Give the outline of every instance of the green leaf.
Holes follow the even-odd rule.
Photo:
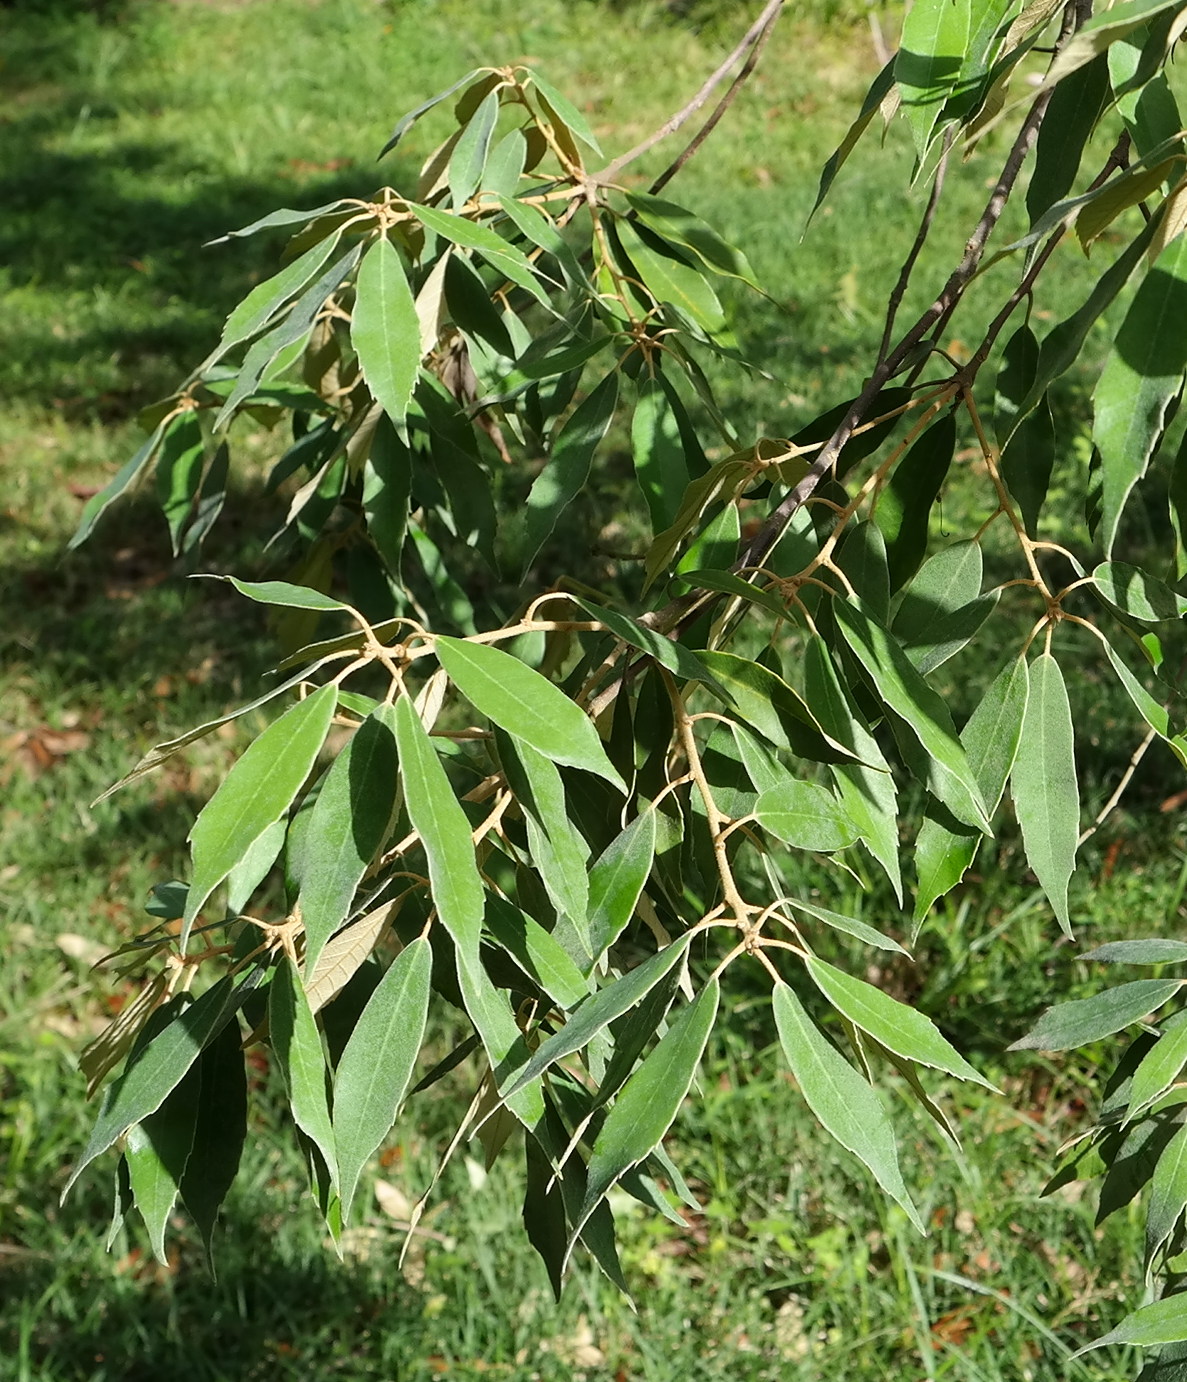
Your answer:
[[[527,150],[526,141],[521,130],[513,129],[504,136],[489,153],[478,187],[480,193],[493,195],[501,201],[504,197],[513,199],[525,166]]]
[[[1053,61],[1040,89],[1054,87],[1072,73],[1106,51],[1111,44],[1125,37],[1162,12],[1180,7],[1181,0],[1124,0],[1106,11],[1088,19],[1078,30]]]
[[[1127,1121],[1146,1108],[1165,1092],[1179,1077],[1187,1060],[1187,1025],[1181,1025],[1162,1033],[1153,1047],[1145,1054],[1133,1076],[1129,1103],[1126,1114]]]
[[[676,518],[682,496],[693,477],[689,469],[678,423],[669,394],[657,376],[645,375],[640,381],[637,401],[631,423],[631,443],[636,475],[649,509],[653,533],[660,533],[669,527]]]
[[[761,292],[750,266],[742,252],[726,242],[710,226],[694,213],[681,206],[644,193],[627,191],[625,198],[642,223],[665,239],[692,253],[705,267],[720,274],[740,279]]]
[[[1024,659],[1018,657],[999,673],[961,733],[961,740],[990,815],[996,811],[1016,760],[1029,696],[1029,669]],[[975,857],[980,835],[956,830],[934,816],[926,817],[916,844],[917,895],[914,917],[919,924],[935,902],[959,882]]]
[[[655,535],[645,561],[645,590],[661,575],[666,575],[680,546],[700,522],[704,514],[719,503],[729,503],[752,482],[754,464],[732,455],[713,465],[709,471],[692,479],[683,494],[675,517],[667,528]]]
[[[420,329],[415,303],[398,250],[384,235],[371,244],[360,266],[351,323],[351,342],[358,356],[359,367],[371,393],[398,430],[403,427],[421,361]]]
[[[676,641],[623,614],[610,610],[579,595],[573,595],[576,604],[601,623],[620,640],[646,653],[685,682],[699,682],[725,695],[701,658]]]
[[[1163,938],[1152,938],[1108,943],[1083,954],[1080,958],[1086,961],[1148,965],[1167,963],[1178,964],[1187,962],[1187,942]]]
[[[273,606],[293,608],[323,612],[345,612],[348,607],[341,602],[315,589],[280,581],[256,582],[246,582],[232,576],[220,576],[201,573],[200,578],[225,581],[231,584],[239,593],[256,602]]]
[[[440,636],[435,645],[439,660],[453,683],[481,714],[555,763],[585,769],[625,791],[624,785],[608,759],[595,727],[583,710],[543,676],[513,656],[489,645]]]
[[[1019,412],[1024,400],[1029,398],[1039,370],[1041,354],[1039,342],[1028,324],[1024,324],[1011,336],[1004,349],[996,383],[994,424],[1001,451],[1002,478],[1020,509],[1028,535],[1035,536],[1039,517],[1048,492],[1056,451],[1055,429],[1047,394],[1032,402],[1032,411],[1020,417]]]
[[[154,1113],[184,1077],[204,1047],[210,1043],[229,1022],[250,989],[257,985],[260,973],[255,972],[237,988],[230,976],[224,977],[178,1014],[158,1035],[133,1054],[121,1076],[108,1087],[85,1150],[71,1174],[62,1196],[63,1200],[84,1169],[112,1145],[128,1128]]]
[[[421,936],[405,947],[385,972],[358,1019],[338,1063],[334,1079],[333,1126],[339,1166],[343,1224],[347,1223],[361,1171],[396,1122],[423,1040],[429,1001],[432,954],[428,940]]]
[[[595,1141],[588,1166],[584,1201],[575,1233],[583,1227],[590,1214],[620,1177],[662,1142],[692,1084],[718,1011],[719,985],[716,977],[711,978],[699,994],[670,1021],[667,1032],[627,1081],[611,1109]]]
[[[409,513],[412,479],[411,455],[386,412],[378,421],[364,470],[362,503],[367,523],[367,531],[384,566],[394,576],[399,572]]]
[[[898,464],[878,502],[874,518],[885,539],[891,592],[897,591],[916,573],[926,554],[930,513],[952,463],[956,444],[956,420],[951,410],[939,418],[919,437]],[[939,0],[946,5],[952,0]]]
[[[997,605],[998,593],[980,597],[982,562],[979,544],[970,540],[943,549],[925,562],[909,586],[891,627],[916,669],[924,676],[929,675],[969,642]]]
[[[1097,566],[1091,574],[1092,583],[1105,600],[1130,618],[1143,623],[1154,623],[1178,619],[1187,614],[1187,599],[1177,594],[1155,576],[1139,568],[1123,562],[1106,562]]]
[[[507,562],[525,575],[552,532],[562,512],[587,484],[595,452],[605,437],[613,420],[618,398],[618,374],[612,370],[566,421],[552,445],[550,457],[530,488],[524,508],[508,514],[506,544]]]
[[[212,1235],[218,1213],[237,1174],[247,1133],[248,1090],[246,1064],[241,1046],[242,1036],[238,1022],[231,1021],[210,1041],[200,1055],[201,1086],[191,1152],[180,1183],[180,1195],[184,1205],[204,1241],[208,1263],[212,1266]]]
[[[641,812],[606,848],[589,871],[589,923],[590,953],[596,965],[622,933],[632,917],[652,866],[656,841],[656,811],[649,807]]]
[[[572,1009],[589,994],[589,985],[575,963],[554,937],[531,917],[492,891],[486,895],[485,925],[492,938],[514,958],[528,976],[552,999],[564,1009]]]
[[[1100,1338],[1078,1350],[1072,1357],[1079,1357],[1088,1352],[1105,1346],[1120,1345],[1147,1347],[1187,1340],[1187,1297],[1179,1294],[1163,1298],[1130,1314],[1115,1328]],[[1130,7],[1123,5],[1117,8],[1125,9]]]
[[[124,1152],[134,1202],[144,1221],[154,1256],[159,1263],[167,1263],[164,1236],[193,1147],[202,1082],[201,1065],[195,1064],[157,1110],[132,1126],[127,1133]]]
[[[1093,438],[1101,457],[1103,515],[1098,539],[1108,555],[1113,549],[1122,512],[1135,484],[1143,475],[1166,422],[1168,407],[1181,388],[1187,361],[1187,333],[1180,328],[1187,314],[1187,237],[1180,236],[1163,251],[1140,285],[1129,308],[1095,390]]]
[[[195,918],[211,895],[262,834],[286,812],[311,771],[331,723],[336,703],[336,687],[325,685],[287,711],[249,746],[199,815],[190,833],[193,867],[180,942],[183,948]]]
[[[1015,809],[1022,831],[1027,860],[1040,882],[1066,934],[1072,934],[1068,905],[1068,883],[1074,870],[1079,831],[1079,805],[1071,711],[1062,674],[1054,658],[1044,653],[1030,667],[1030,688],[1016,759],[1010,776]]]
[[[690,934],[686,933],[671,944],[585,999],[570,1015],[564,1026],[542,1042],[522,1069],[502,1092],[505,1099],[537,1078],[554,1063],[575,1051],[585,1048],[599,1032],[645,997],[685,954],[690,940]]]
[[[500,105],[500,92],[496,87],[486,95],[460,135],[449,163],[449,180],[451,200],[455,209],[460,210],[480,186],[490,149],[491,141],[498,118]]]
[[[1069,194],[1074,184],[1085,146],[1109,96],[1109,76],[1107,60],[1103,55],[1078,69],[1055,88],[1036,142],[1034,168],[1026,195],[1026,205],[1032,226],[1054,205]]]
[[[308,830],[303,833],[298,856],[289,860],[289,873],[300,885],[298,904],[306,938],[305,972],[312,973],[324,945],[346,919],[356,890],[387,833],[395,804],[397,768],[393,707],[382,704],[360,725],[328,771],[312,809]]]
[[[773,1008],[781,1046],[805,1100],[826,1131],[867,1166],[883,1189],[902,1206],[919,1232],[926,1232],[901,1176],[893,1131],[878,1094],[816,1028],[793,991],[780,981],[773,989]]]
[[[548,296],[538,279],[535,269],[525,255],[496,232],[472,220],[439,210],[409,202],[408,207],[424,226],[448,242],[478,251],[488,263],[513,283],[527,291],[544,306],[550,307]]]
[[[793,909],[822,922],[831,928],[840,931],[877,948],[905,955],[909,953],[896,941],[861,920],[838,913],[830,909],[794,898],[790,898],[785,901]]]
[[[570,820],[563,781],[554,763],[521,740],[496,732],[497,748],[507,781],[525,816],[530,856],[538,874],[556,909],[571,921],[584,948],[589,948],[588,912],[589,884],[587,869],[589,846]]]
[[[500,206],[519,231],[533,244],[556,259],[570,284],[585,287],[592,291],[588,276],[579,259],[554,222],[536,207],[507,195],[498,197]]]
[[[822,960],[809,956],[806,961],[809,973],[826,998],[848,1019],[888,1049],[918,1064],[944,1071],[960,1079],[972,1081],[992,1090],[994,1086],[977,1072],[950,1044],[924,1014],[892,997],[869,983],[846,974]]]
[[[169,530],[173,554],[180,554],[182,533],[190,519],[202,477],[205,454],[205,444],[197,410],[190,409],[182,413],[168,425],[161,446],[156,472],[158,498]]]
[[[890,589],[887,551],[881,528],[866,519],[849,528],[836,555],[837,566],[848,580],[858,601],[874,617],[885,623],[889,622]]]
[[[929,145],[943,104],[957,86],[969,41],[971,20],[970,0],[916,0],[904,19],[899,51],[895,60],[894,77],[901,94],[904,111],[911,128],[918,157],[922,159]]]
[[[829,767],[845,810],[858,829],[860,839],[886,872],[901,904],[902,899],[897,794],[893,777],[875,738],[858,716],[840,680],[827,645],[818,634],[808,637],[803,656],[805,696],[826,732],[859,758],[859,762],[834,764]]]
[[[831,852],[848,847],[858,838],[858,829],[838,801],[824,788],[813,782],[792,780],[760,794],[755,813],[760,824],[779,839],[795,848],[817,852]]]
[[[74,533],[67,544],[67,550],[74,550],[88,538],[100,517],[113,502],[138,481],[152,461],[169,422],[163,419],[139,449],[120,469],[104,488],[87,500]]]
[[[838,148],[832,153],[822,169],[817,195],[808,218],[809,222],[825,199],[837,174],[846,161],[887,96],[895,85],[896,54],[885,65],[869,87],[858,115],[851,125]]]
[[[332,1184],[336,1189],[338,1178],[334,1133],[331,1122],[327,1090],[328,1071],[322,1041],[299,974],[291,959],[285,957],[277,966],[269,990],[268,1012],[269,1038],[281,1071],[295,1123],[311,1140],[321,1153]]]
[[[1087,999],[1070,1001],[1049,1007],[1030,1031],[1007,1049],[1054,1051],[1074,1049],[1105,1038],[1152,1013],[1180,989],[1185,981],[1177,979],[1150,979],[1134,981],[1114,987]]]
[[[779,618],[786,618],[788,611],[787,605],[774,590],[759,586],[729,571],[687,567],[683,560],[680,565],[680,578],[695,589],[717,591],[759,606]]]
[[[720,302],[707,279],[652,232],[645,229],[637,229],[628,219],[620,218],[613,223],[621,245],[648,291],[657,303],[669,304],[677,308],[712,337],[726,331],[726,322]]]
[[[1152,1177],[1145,1229],[1146,1261],[1148,1267],[1155,1254],[1171,1236],[1187,1204],[1187,1125],[1177,1131],[1159,1158]]]
[[[215,245],[230,239],[248,237],[263,230],[297,224],[306,225],[324,216],[334,212],[344,205],[342,199],[311,209],[297,209],[281,208],[259,219],[244,227],[227,233],[223,236],[207,243]]]
[[[814,714],[797,692],[768,668],[733,654],[715,651],[701,651],[697,655],[729,697],[738,720],[748,728],[761,734],[777,747],[787,749],[808,760],[820,762],[844,761],[853,757],[852,750],[824,733]]]
[[[935,775],[928,787],[958,819],[982,832],[989,830],[985,803],[944,701],[920,676],[886,629],[852,604],[842,601],[833,601],[839,628],[869,676],[875,694],[903,721],[930,760]]]
[[[532,69],[527,69],[532,83],[555,113],[575,136],[588,146],[597,155],[601,156],[601,149],[585,119],[573,104],[561,93]]]
[[[269,279],[257,285],[228,316],[218,344],[207,365],[213,364],[235,346],[253,337],[269,323],[283,305],[302,291],[323,266],[338,242],[339,232],[334,232],[316,244]]]
[[[457,92],[470,86],[477,80],[484,81],[489,77],[489,69],[479,68],[471,71],[447,88],[427,100],[401,118],[378,156],[380,160],[396,146],[403,136],[422,116]]]

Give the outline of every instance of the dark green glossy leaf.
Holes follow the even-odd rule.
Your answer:
[[[241,1045],[242,1035],[237,1021],[231,1021],[209,1042],[198,1059],[202,1077],[191,1153],[179,1186],[182,1203],[198,1229],[206,1249],[208,1262],[213,1270],[212,1235],[218,1213],[237,1174],[247,1131],[247,1070]]]
[[[378,421],[364,470],[363,507],[367,522],[367,531],[380,558],[389,572],[394,575],[400,571],[400,563],[407,526],[412,480],[411,456],[386,413]]]
[[[208,364],[213,364],[236,345],[249,340],[270,323],[275,314],[289,301],[303,290],[322,267],[337,244],[339,236],[336,231],[320,241],[265,282],[258,284],[228,316],[218,345]]]
[[[590,953],[596,964],[601,959],[622,933],[632,917],[651,869],[656,844],[656,812],[649,808],[640,813],[608,846],[592,867],[589,876],[589,917]]]
[[[447,88],[427,100],[403,116],[394,128],[393,132],[379,154],[380,159],[393,149],[411,127],[425,114],[457,92],[487,78],[488,74],[487,69],[479,68],[471,71]]]
[[[1129,1105],[1126,1116],[1129,1120],[1156,1100],[1178,1079],[1187,1061],[1187,1025],[1180,1025],[1163,1032],[1151,1050],[1146,1053],[1133,1075]]]
[[[1036,143],[1034,167],[1026,195],[1026,205],[1032,226],[1051,207],[1065,197],[1072,189],[1085,147],[1109,95],[1109,76],[1107,58],[1102,55],[1077,70],[1057,86],[1053,94]]]
[[[425,206],[408,203],[409,208],[424,226],[448,242],[478,251],[488,263],[513,283],[527,291],[545,306],[551,305],[531,263],[521,251],[486,226],[466,218]]]
[[[159,1263],[167,1263],[164,1236],[193,1147],[202,1083],[201,1064],[195,1063],[158,1109],[127,1130],[124,1153],[133,1200],[144,1221],[154,1256]]]
[[[926,554],[931,509],[950,468],[956,447],[956,423],[954,413],[948,412],[936,420],[915,442],[894,470],[888,486],[879,499],[874,519],[884,535],[891,593],[897,591],[916,573]]]
[[[800,912],[822,922],[831,928],[840,931],[879,949],[907,955],[907,951],[896,941],[861,920],[844,915],[827,908],[791,897],[786,904],[796,912]]]
[[[1105,1038],[1152,1013],[1180,989],[1184,981],[1177,979],[1151,979],[1134,981],[1114,987],[1087,999],[1070,1001],[1049,1007],[1032,1029],[1008,1049],[1053,1051],[1074,1049]]]
[[[837,565],[848,580],[862,606],[874,617],[885,623],[889,622],[890,584],[887,549],[881,528],[869,521],[862,521],[848,530],[837,553]]]
[[[726,323],[719,299],[704,275],[678,255],[662,239],[646,229],[637,229],[629,220],[621,218],[614,225],[621,244],[647,290],[657,303],[673,305],[711,336],[723,333],[726,329]]]
[[[641,381],[631,424],[632,451],[637,479],[649,509],[653,533],[657,534],[667,529],[675,520],[683,494],[693,477],[689,469],[678,423],[669,393],[657,377],[645,375]]]
[[[1002,354],[1002,364],[997,374],[994,421],[1001,452],[1002,478],[1020,510],[1027,532],[1035,537],[1039,517],[1048,492],[1056,452],[1056,437],[1050,405],[1046,394],[1034,401],[1032,411],[1021,417],[1017,416],[1023,401],[1029,397],[1039,370],[1040,345],[1029,324],[1024,324],[1009,339]]]
[[[341,602],[313,588],[281,581],[246,582],[232,576],[204,576],[205,579],[223,580],[229,583],[241,594],[254,601],[268,605],[324,612],[344,612],[348,607]]]
[[[588,124],[584,118],[572,103],[534,70],[528,69],[531,81],[553,111],[574,135],[600,156],[601,149]]]

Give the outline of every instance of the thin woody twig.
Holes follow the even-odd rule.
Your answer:
[[[594,177],[594,181],[604,184],[613,181],[622,169],[678,130],[701,109],[706,105],[734,65],[751,47],[763,40],[783,6],[785,0],[769,0],[762,12],[735,48],[686,106],[640,143],[610,163]]]

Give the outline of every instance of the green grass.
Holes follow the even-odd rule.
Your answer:
[[[87,805],[150,745],[252,697],[273,648],[262,615],[218,586],[181,581],[148,496],[111,513],[91,548],[62,554],[86,491],[104,482],[135,444],[134,416],[208,349],[228,308],[273,264],[278,241],[203,243],[281,204],[311,205],[405,176],[432,139],[432,120],[394,167],[372,165],[398,114],[477,63],[531,59],[580,100],[608,151],[626,149],[681,103],[730,42],[740,10],[698,30],[652,8],[554,0],[265,0],[8,10],[0,44],[8,108],[0,129],[0,288],[8,339],[1,357],[0,788],[0,1379],[480,1378],[834,1378],[1041,1379],[1059,1374],[1061,1350],[1027,1315],[1073,1347],[1135,1305],[1140,1226],[1126,1211],[1094,1230],[1092,1195],[1037,1200],[1045,1158],[1083,1122],[1096,1073],[1092,1052],[1052,1062],[1001,1055],[1053,993],[1080,997],[1103,983],[1058,937],[1010,832],[922,931],[918,965],[886,968],[878,982],[920,1004],[1005,1089],[1006,1099],[947,1090],[967,1139],[961,1164],[895,1095],[906,1177],[932,1228],[921,1242],[811,1120],[780,1065],[763,990],[739,988],[672,1145],[704,1208],[683,1230],[618,1204],[636,1315],[583,1263],[558,1308],[519,1227],[514,1147],[484,1179],[477,1149],[460,1150],[401,1274],[398,1224],[371,1201],[342,1265],[322,1241],[290,1135],[272,1113],[264,1069],[243,1176],[229,1203],[213,1281],[184,1227],[169,1269],[154,1266],[134,1225],[102,1251],[110,1198],[102,1173],[89,1174],[63,1208],[56,1201],[89,1120],[77,1052],[126,993],[75,958],[122,942],[144,925],[138,903],[153,882],[179,874],[192,817],[245,737],[229,728],[106,803]],[[747,250],[776,305],[738,293],[733,303],[746,349],[778,382],[726,387],[731,408],[753,428],[786,434],[857,384],[879,330],[879,304],[910,238],[920,196],[904,193],[905,139],[890,131],[900,162],[859,151],[806,241],[799,240],[820,163],[841,135],[876,65],[867,30],[824,23],[854,6],[820,4],[810,25],[790,18],[726,122],[682,176],[679,192]],[[1178,926],[1187,851],[1176,816],[1156,809],[1182,782],[1170,762],[1150,754],[1126,803],[1086,851],[1074,896],[1084,941]],[[432,1175],[433,1154],[471,1094],[475,1071],[463,1065],[437,1097],[419,1099],[377,1173],[413,1199]],[[260,548],[278,518],[258,482],[270,439],[258,435],[203,565],[250,574],[269,570]],[[1098,704],[1080,753],[1102,803],[1127,761],[1135,731],[1086,650],[1075,693]],[[960,244],[984,188],[962,178],[935,231],[942,266]],[[876,887],[840,900],[894,930],[893,901]],[[1097,1379],[1130,1375],[1117,1357],[1092,1365]],[[999,615],[1004,659],[1018,619]],[[1082,425],[1082,408],[1068,389],[1068,426]]]

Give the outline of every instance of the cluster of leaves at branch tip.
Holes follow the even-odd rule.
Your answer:
[[[248,1116],[243,1045],[266,1042],[281,1076],[316,1203],[336,1239],[357,1210],[373,1153],[450,1070],[475,1093],[458,1135],[478,1135],[489,1159],[523,1149],[526,1229],[558,1291],[573,1251],[586,1251],[623,1290],[610,1197],[616,1187],[676,1221],[696,1201],[664,1146],[740,968],[757,966],[769,985],[776,1043],[810,1112],[923,1230],[878,1083],[895,1077],[954,1139],[941,1088],[948,1078],[986,1083],[932,1018],[822,955],[830,935],[903,956],[939,901],[962,883],[1010,800],[1029,866],[1063,931],[1074,933],[1082,797],[1067,657],[1092,658],[1133,704],[1133,735],[1187,760],[1172,667],[1187,602],[1187,448],[1168,446],[1187,368],[1187,152],[1166,66],[1187,8],[1164,0],[1124,0],[1100,11],[1059,0],[914,0],[892,57],[820,177],[817,208],[878,119],[905,119],[916,159],[903,178],[941,186],[994,129],[1014,141],[959,264],[926,293],[935,305],[895,337],[902,288],[889,290],[885,338],[862,393],[777,436],[740,435],[711,382],[749,365],[727,319],[736,292],[761,287],[743,252],[662,191],[684,155],[645,192],[624,171],[640,150],[607,164],[580,110],[530,67],[480,68],[401,119],[384,152],[409,139],[428,110],[453,111],[454,127],[411,186],[270,215],[227,238],[283,227],[292,235],[280,268],[233,311],[213,352],[143,420],[148,440],[83,513],[78,543],[119,496],[151,472],[175,552],[190,562],[226,505],[241,417],[287,429],[268,486],[285,504],[270,580],[232,582],[241,595],[276,610],[287,676],[239,711],[154,748],[123,780],[133,781],[217,726],[277,708],[193,823],[189,882],[162,885],[151,908],[160,924],[119,953],[145,988],[83,1058],[92,1087],[114,1071],[72,1180],[108,1149],[118,1152],[116,1228],[134,1205],[159,1256],[173,1206],[184,1203],[207,1241],[237,1170]],[[1052,1007],[1014,1049],[1070,1049],[1140,1025],[1091,1131],[1056,1176],[1104,1173],[1108,1204],[1128,1203],[1150,1181],[1146,1272],[1160,1281],[1187,1244],[1181,978],[1156,975]],[[652,535],[596,589],[569,572],[574,518],[603,456],[627,439],[637,487],[630,531]],[[1107,355],[1093,393],[1092,463],[1077,468],[1050,403],[1072,365],[1107,330]],[[851,880],[885,875],[900,911],[871,922],[804,892],[804,857]],[[1187,1304],[1172,1290],[1093,1344],[1173,1345],[1187,1339]],[[939,350],[975,276],[998,314],[964,364]],[[1132,516],[1163,505],[1177,538],[1170,569],[1131,558]],[[1093,257],[1080,286],[1043,309],[1046,263],[1072,229]],[[1099,948],[1089,960],[1163,966],[1187,962],[1184,942],[1156,937]],[[933,521],[958,466],[981,506],[965,532]],[[457,1049],[422,1071],[427,1015],[450,1008]],[[1026,232],[989,256],[986,246],[1008,202],[1025,201]],[[1027,637],[1003,648],[998,599],[1030,611]],[[750,32],[737,57],[766,38],[778,4]],[[937,670],[962,655],[958,700]],[[1066,495],[1078,487],[1086,520],[1077,531]]]

